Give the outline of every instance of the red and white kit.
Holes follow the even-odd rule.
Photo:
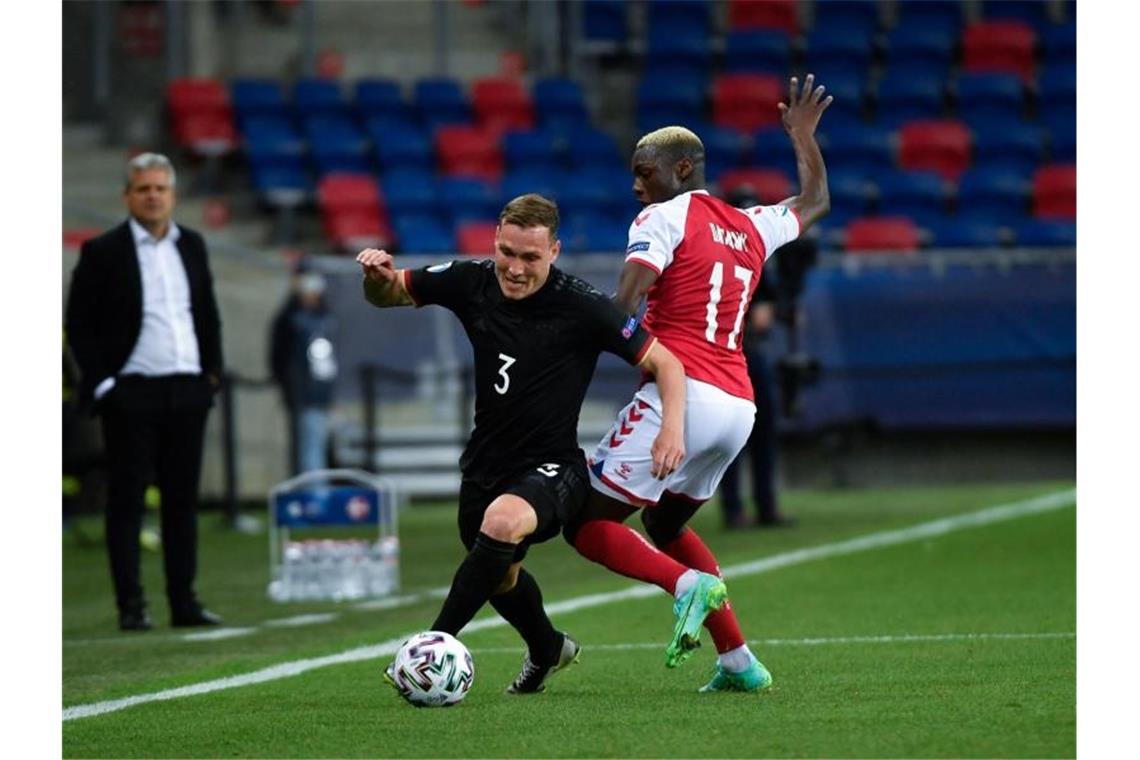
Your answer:
[[[661,402],[655,383],[646,384],[620,415],[612,430],[603,439],[589,462],[593,488],[636,507],[655,504],[665,490],[702,502],[713,495],[726,469],[747,441],[755,415],[754,395],[741,348],[741,333],[746,313],[765,261],[776,249],[799,236],[800,223],[795,211],[785,206],[758,206],[740,210],[700,190],[684,193],[664,203],[647,206],[631,225],[626,260],[648,267],[661,275],[648,292],[644,326],[683,362],[687,379],[685,434],[686,457],[679,469],[662,481],[651,476],[651,447],[660,429]]]

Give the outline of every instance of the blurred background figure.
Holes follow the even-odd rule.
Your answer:
[[[325,295],[327,284],[323,276],[302,264],[294,275],[291,292],[272,323],[270,355],[272,376],[279,389],[289,417],[291,473],[297,474],[326,467],[330,411],[338,369],[335,346],[336,322],[327,305]]]

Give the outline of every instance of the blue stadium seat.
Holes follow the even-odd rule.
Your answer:
[[[417,115],[428,130],[434,132],[438,127],[449,124],[471,124],[472,116],[471,107],[457,81],[445,78],[418,80],[414,86],[413,102]]]
[[[985,21],[1012,20],[1021,21],[1030,24],[1036,31],[1051,23],[1048,17],[1047,3],[1040,0],[984,0],[982,11],[982,17]]]
[[[850,216],[863,216],[872,213],[872,204],[877,195],[874,184],[868,180],[868,175],[860,171],[852,171],[841,167],[828,169],[828,183],[832,212],[837,210]]]
[[[994,248],[1002,246],[1008,237],[1005,227],[991,221],[966,219],[952,217],[941,220],[931,221],[924,225],[931,236],[930,246],[934,248]]]
[[[290,116],[283,91],[279,83],[274,80],[262,79],[236,79],[231,82],[231,103],[240,125],[249,117],[266,116],[286,119]]]
[[[1045,136],[1041,128],[1035,125],[1022,123],[1011,123],[1003,119],[968,123],[973,131],[974,165],[1013,171],[1028,177],[1045,159]]]
[[[1049,155],[1050,161],[1055,163],[1076,161],[1076,117],[1075,110],[1058,109],[1043,114],[1041,120],[1049,136]]]
[[[399,169],[381,174],[380,183],[387,208],[393,215],[422,214],[437,214],[439,209],[437,181],[433,173],[406,169]]]
[[[293,89],[293,107],[298,116],[302,119],[321,116],[344,118],[351,118],[351,111],[342,94],[338,83],[326,79],[304,78],[296,82]]]
[[[283,117],[265,116],[252,116],[243,121],[242,136],[247,152],[264,156],[275,155],[290,157],[302,157],[307,149],[305,138],[293,125],[292,121]]]
[[[1075,108],[1077,94],[1077,74],[1075,62],[1064,60],[1045,63],[1040,70],[1038,82],[1038,110],[1043,112],[1061,108]]]
[[[399,117],[403,119],[412,119],[411,109],[404,100],[400,84],[394,80],[384,79],[361,79],[356,82],[354,104],[362,119],[366,121],[375,117]]]
[[[650,36],[657,33],[684,32],[695,31],[707,37],[711,29],[711,16],[712,4],[707,0],[651,0],[647,3],[648,25]]]
[[[563,250],[573,253],[585,253],[589,252],[612,253],[624,252],[628,241],[629,221],[622,221],[605,214],[581,213],[569,215],[564,219],[558,235],[563,242]]]
[[[790,67],[791,55],[791,43],[786,32],[772,29],[742,29],[729,31],[726,36],[724,60],[724,72],[775,73],[781,76],[786,76]]]
[[[702,31],[694,29],[657,27],[651,28],[648,39],[645,66],[645,75],[657,78],[670,78],[679,75],[684,76],[688,73],[704,77],[711,68],[712,60],[712,53],[706,34]]]
[[[878,188],[878,214],[892,216],[900,215],[921,218],[935,217],[947,213],[949,192],[945,182],[941,176],[932,172],[887,170],[876,174],[875,181]]]
[[[797,165],[793,149],[789,139],[782,127],[769,127],[756,130],[752,136],[752,152],[750,166],[783,171],[788,176],[795,179],[798,175]],[[830,158],[828,158],[828,167],[831,168]],[[831,115],[829,109],[826,115]]]
[[[368,154],[369,140],[351,119],[341,116],[324,115],[311,117],[305,120],[305,132],[308,138],[313,162],[319,177],[331,173],[369,173],[373,168]]]
[[[968,170],[960,177],[958,188],[958,215],[978,220],[985,219],[1009,223],[1025,218],[1029,214],[1031,185],[1027,175],[999,168],[982,167]]]
[[[846,69],[865,74],[871,61],[874,49],[873,45],[872,32],[836,27],[817,27],[807,35],[806,52],[806,67],[810,71]]]
[[[959,30],[963,24],[963,15],[965,4],[959,0],[925,0],[921,2],[902,2],[897,4],[899,25],[932,27]]]
[[[523,168],[505,173],[500,184],[500,206],[514,198],[529,193],[537,193],[549,198],[554,198],[557,194],[557,189],[560,183],[560,175],[549,172]]]
[[[599,168],[591,168],[563,177],[555,190],[556,201],[568,216],[586,212],[599,214],[616,213],[616,209],[624,207],[631,208],[634,201],[632,193],[632,180],[626,171],[616,168],[605,169]]]
[[[1014,237],[1016,245],[1026,247],[1074,247],[1077,241],[1076,224],[1071,222],[1029,219],[1016,225],[1014,229]]]
[[[381,118],[369,119],[367,127],[381,171],[388,171],[396,169],[414,169],[426,172],[434,171],[435,155],[433,143],[428,133],[420,127],[405,123],[390,123]]]
[[[706,179],[712,183],[724,170],[746,166],[750,159],[752,143],[750,136],[732,128],[706,124],[687,124],[700,138],[705,148],[706,160]]]
[[[620,44],[628,38],[628,3],[624,0],[584,0],[582,7],[582,32],[586,40]]]
[[[397,239],[398,248],[401,253],[430,254],[452,254],[457,252],[454,230],[446,220],[432,214],[393,214],[392,227]]]
[[[943,72],[948,72],[960,34],[958,27],[931,24],[921,21],[901,23],[887,35],[887,54],[892,70],[902,72],[909,72],[912,66],[937,67]]]
[[[876,109],[877,121],[882,125],[895,127],[913,119],[933,119],[943,116],[945,99],[944,86],[944,75],[929,79],[914,75],[911,71],[895,69],[892,65],[892,71],[898,72],[898,76],[888,76],[880,83],[876,101]]]
[[[822,118],[821,123],[862,123],[867,89],[866,72],[844,67],[831,66],[824,68],[817,67],[795,72],[802,84],[807,73],[814,73],[816,84],[821,84],[834,99]]]
[[[616,140],[609,134],[597,129],[589,128],[570,132],[563,135],[565,144],[564,153],[568,168],[587,167],[593,166],[605,168],[616,166],[626,166],[630,155],[624,155],[619,150]]]
[[[869,39],[880,25],[879,4],[873,0],[828,0],[828,2],[818,2],[814,4],[815,12],[814,29],[845,30],[857,38]]]
[[[449,215],[453,226],[472,221],[496,220],[499,209],[499,187],[480,179],[465,177],[443,177],[438,184],[440,208]]]
[[[1021,79],[1017,74],[994,73],[978,73],[960,75],[953,88],[955,93],[958,113],[968,119],[987,119],[994,120],[1005,119],[1011,122],[1016,122],[1022,118],[1025,108],[1024,87]]]
[[[533,130],[529,131],[512,131],[504,134],[501,143],[506,169],[531,169],[539,171],[558,171],[562,161],[562,143],[555,134],[542,130]]]
[[[263,201],[273,206],[286,207],[295,207],[305,202],[313,195],[315,188],[312,177],[299,159],[294,159],[287,163],[264,163],[252,162],[250,166],[251,177],[255,190]]]
[[[573,80],[562,78],[548,78],[536,81],[532,90],[535,112],[540,125],[555,123],[560,124],[589,126],[590,118],[581,86]]]
[[[1041,49],[1043,62],[1048,63],[1056,61],[1076,61],[1076,23],[1066,23],[1064,24],[1050,24],[1039,30],[1039,44]]]
[[[821,130],[825,138],[825,154],[829,166],[840,167],[851,170],[872,173],[879,171],[884,167],[894,166],[896,162],[891,132],[887,129],[876,127],[869,127],[839,129],[827,126],[821,121]]]

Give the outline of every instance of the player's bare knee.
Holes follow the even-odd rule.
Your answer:
[[[537,521],[536,514],[527,502],[517,497],[507,495],[495,500],[487,509],[480,528],[481,532],[497,540],[512,543],[519,543],[534,531]]]

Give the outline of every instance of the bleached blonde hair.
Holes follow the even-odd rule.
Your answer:
[[[704,146],[699,137],[693,131],[681,126],[666,126],[648,133],[639,139],[636,145],[636,151],[645,148],[653,148],[687,156],[694,153],[704,154]]]

